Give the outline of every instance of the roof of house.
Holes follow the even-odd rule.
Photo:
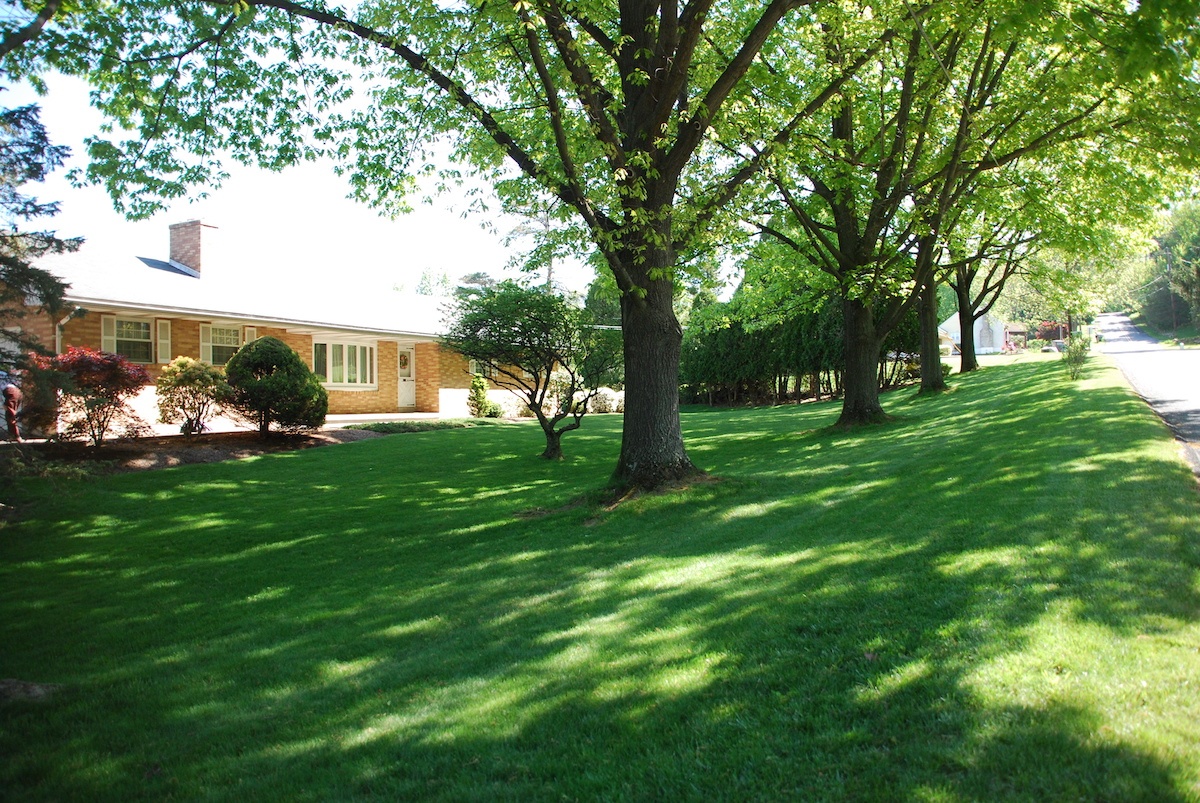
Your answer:
[[[97,311],[129,310],[153,315],[235,322],[307,330],[420,339],[436,338],[444,329],[442,319],[446,299],[340,281],[336,265],[239,266],[236,259],[206,259],[201,273],[164,256],[111,253],[84,245],[77,253],[46,256],[37,264],[70,284],[67,296],[68,303]]]
[[[1011,333],[1025,332],[1025,327],[1022,325],[1005,322],[986,313],[976,320],[977,325],[992,327],[1001,326]],[[938,328],[940,332],[956,336],[960,333],[960,323],[957,313],[941,323]]]

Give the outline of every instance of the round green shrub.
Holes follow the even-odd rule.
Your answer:
[[[328,396],[320,380],[291,348],[281,340],[270,336],[259,338],[243,346],[226,364],[226,377],[231,390],[225,406],[256,426],[261,433],[268,433],[272,425],[283,430],[311,429],[323,426],[328,410]]]

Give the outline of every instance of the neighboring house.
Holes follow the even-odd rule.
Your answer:
[[[194,219],[171,226],[168,259],[100,254],[85,246],[78,253],[48,257],[37,263],[71,285],[65,298],[72,313],[53,321],[47,316],[28,316],[21,324],[57,353],[76,345],[119,353],[142,365],[156,378],[162,366],[177,356],[188,356],[222,366],[242,344],[268,334],[288,343],[325,382],[331,414],[437,413],[443,416],[465,416],[470,377],[466,358],[439,345],[442,299],[393,291],[371,292],[340,281],[335,266],[307,268],[302,272],[289,265],[280,265],[271,290],[250,288],[232,260],[222,257],[211,241],[214,228]]]
[[[1006,323],[988,313],[975,320],[973,328],[976,354],[980,355],[997,353],[1024,345],[1025,327]],[[961,349],[961,330],[958,317],[956,314],[939,325],[939,334],[944,345],[948,337],[953,344],[953,353],[959,353]]]

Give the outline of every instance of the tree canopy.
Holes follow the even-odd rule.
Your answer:
[[[52,274],[35,266],[36,260],[47,254],[76,251],[82,244],[81,238],[63,239],[50,230],[30,230],[27,224],[36,219],[55,215],[59,208],[56,202],[43,202],[20,191],[23,184],[42,182],[50,172],[61,165],[68,153],[66,147],[52,145],[40,120],[40,109],[33,104],[14,108],[0,108],[0,322],[6,330],[0,341],[0,366],[11,366],[21,362],[25,353],[45,346],[21,330],[20,320],[36,310],[55,314],[60,312],[67,286]]]
[[[360,199],[395,211],[415,177],[436,171],[434,155],[446,147],[460,166],[489,177],[509,209],[530,209],[548,200],[572,213],[615,281],[621,297],[627,394],[621,454],[612,478],[616,485],[650,487],[695,471],[683,443],[676,400],[681,331],[673,306],[680,268],[721,248],[734,229],[722,213],[766,167],[772,170],[775,217],[802,210],[791,239],[813,238],[809,246],[850,305],[847,328],[864,346],[846,355],[870,372],[882,333],[901,318],[911,284],[929,270],[918,245],[937,233],[939,216],[972,186],[965,178],[1068,139],[1094,138],[1100,147],[1124,137],[1147,149],[1192,139],[1194,103],[1195,2],[1176,0],[1149,3],[968,0],[853,2],[774,0],[755,5],[722,0],[626,0],[622,2],[371,0],[345,6],[305,0],[112,0],[78,3],[22,49],[13,69],[31,72],[50,67],[89,76],[97,105],[113,123],[89,141],[88,180],[104,185],[126,212],[142,216],[167,201],[220,182],[227,159],[274,168],[326,156],[338,161]],[[870,418],[879,406],[868,389],[847,402]],[[858,327],[858,306],[883,324]]]
[[[852,424],[882,417],[873,371],[885,336],[951,266],[993,261],[1048,230],[1061,229],[1062,207],[1097,182],[1109,195],[1109,208],[1144,211],[1146,197],[1166,192],[1172,178],[1195,166],[1200,142],[1192,124],[1200,93],[1191,65],[1195,33],[1172,28],[1176,41],[1158,40],[1160,60],[1130,55],[1127,44],[1139,37],[1141,17],[1122,3],[1092,4],[1085,15],[1067,5],[1039,4],[1037,8],[979,2],[922,6],[917,10],[907,3],[842,4],[842,17],[830,16],[810,37],[811,71],[836,71],[861,63],[821,114],[805,122],[771,162],[751,221],[778,246],[753,278],[776,287],[774,295],[835,294],[845,306],[846,391],[841,423]],[[778,110],[801,102],[794,89],[811,83],[791,70],[755,86]],[[957,230],[989,219],[994,227],[1012,208],[1023,209],[1019,227],[1007,222],[993,235]],[[1033,178],[1038,170],[1051,177],[1049,183]],[[1054,185],[1053,204],[1041,198]]]
[[[714,144],[713,129],[754,111],[744,79],[768,45],[775,50],[814,21],[824,3],[776,0],[757,6],[711,0],[606,3],[512,2],[451,3],[374,0],[348,8],[289,0],[183,2],[154,1],[83,3],[43,34],[21,63],[28,71],[50,66],[90,77],[96,104],[112,121],[111,129],[90,139],[87,179],[105,185],[122,210],[144,216],[168,200],[220,181],[226,158],[275,169],[307,158],[334,157],[349,174],[357,198],[394,210],[414,177],[430,170],[432,149],[446,142],[457,161],[491,177],[507,204],[528,206],[535,197],[549,197],[575,212],[622,293],[627,395],[621,456],[613,476],[616,484],[648,487],[695,471],[683,445],[676,404],[680,331],[672,306],[678,251],[698,252],[719,210],[730,201],[783,132],[763,130],[748,150],[733,160]],[[819,108],[846,76],[837,72],[811,87],[801,116]]]
[[[580,427],[591,398],[619,365],[620,351],[617,333],[597,326],[589,312],[571,305],[562,298],[540,289],[522,287],[512,282],[504,282],[460,300],[452,313],[449,328],[443,339],[451,348],[489,367],[492,382],[515,393],[535,415],[545,435],[546,446],[542,456],[548,459],[562,459],[561,436]]]

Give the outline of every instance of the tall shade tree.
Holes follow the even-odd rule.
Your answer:
[[[1187,122],[1200,98],[1190,60],[1195,34],[1171,27],[1163,16],[1156,35],[1175,31],[1181,39],[1146,51],[1172,54],[1177,62],[1133,63],[1115,42],[1129,46],[1149,15],[1162,15],[1166,6],[1128,8],[1124,2],[1091,4],[1086,15],[1070,4],[1042,3],[1036,5],[977,2],[916,6],[907,2],[851,3],[829,9],[805,50],[822,55],[811,69],[836,72],[879,39],[879,29],[897,32],[866,68],[858,69],[825,110],[824,126],[804,126],[771,163],[771,186],[759,211],[759,227],[793,252],[796,286],[822,284],[841,297],[845,312],[845,394],[840,425],[854,425],[884,418],[874,374],[885,336],[922,297],[934,305],[938,256],[961,218],[953,212],[979,190],[986,175],[1033,157],[1067,159],[1065,145],[1084,142],[1097,149],[1126,147],[1132,140],[1167,163],[1176,149],[1190,160],[1197,150],[1197,135]],[[801,80],[762,84],[773,109]]]
[[[82,239],[64,239],[47,230],[31,230],[27,225],[36,219],[56,215],[58,203],[41,201],[19,190],[25,183],[42,181],[48,173],[60,165],[68,149],[51,144],[40,120],[38,106],[28,105],[15,108],[0,108],[0,329],[0,366],[10,366],[20,362],[25,353],[45,346],[24,331],[20,320],[38,311],[56,316],[61,310],[67,286],[51,273],[36,267],[35,261],[44,255],[75,251],[82,245]]]
[[[722,0],[625,0],[613,2],[372,0],[345,6],[305,0],[116,1],[81,4],[23,63],[31,70],[47,65],[89,76],[97,105],[112,119],[115,130],[91,140],[88,179],[105,185],[120,207],[136,216],[221,179],[224,158],[275,168],[326,155],[340,160],[359,198],[393,210],[438,143],[447,143],[455,159],[491,177],[511,209],[548,195],[572,210],[601,254],[621,293],[627,395],[621,453],[613,477],[614,485],[651,487],[696,471],[683,444],[678,411],[678,373],[681,331],[673,306],[679,252],[698,253],[719,212],[798,121],[818,110],[857,65],[853,59],[806,85],[802,99],[731,158],[715,147],[713,133],[760,111],[746,93],[746,76],[765,50],[780,58],[828,0],[775,0],[751,4]]]
[[[1168,176],[1160,174],[1145,156],[1110,147],[1095,155],[1087,142],[1065,150],[1062,159],[1031,159],[988,177],[978,185],[977,190],[954,209],[937,258],[938,273],[955,292],[961,339],[961,373],[978,369],[973,323],[993,310],[1012,277],[1048,269],[1055,261],[1042,258],[1045,251],[1065,252],[1095,262],[1116,249],[1127,228],[1152,221],[1162,197],[1172,189]],[[1054,269],[1043,280],[1063,281],[1061,271]]]
[[[1200,202],[1192,201],[1175,209],[1169,217],[1165,230],[1156,237],[1158,247],[1155,252],[1154,259],[1163,275],[1167,277],[1171,289],[1187,302],[1191,310],[1193,320],[1200,320]]]
[[[20,191],[23,184],[42,182],[50,172],[61,166],[69,152],[67,148],[52,144],[40,119],[40,110],[35,104],[12,108],[0,108],[0,325],[5,331],[0,337],[0,367],[20,363],[25,353],[45,346],[21,330],[20,320],[35,311],[57,314],[62,306],[66,285],[53,275],[34,266],[35,261],[46,254],[76,251],[82,244],[82,238],[63,239],[48,230],[32,231],[26,227],[31,221],[58,214],[58,203],[41,201]],[[19,51],[41,34],[47,23],[62,9],[59,0],[51,0],[39,6],[30,8],[15,6],[0,14],[0,59]],[[8,73],[0,65],[0,78],[8,79]]]

